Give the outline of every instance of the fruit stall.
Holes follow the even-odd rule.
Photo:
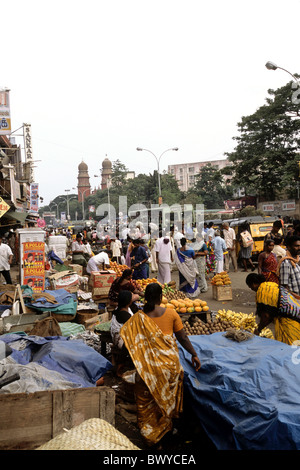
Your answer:
[[[226,271],[219,273],[214,276],[211,281],[213,297],[214,299],[219,301],[232,300],[233,296],[232,295],[232,290],[231,281],[230,277]]]

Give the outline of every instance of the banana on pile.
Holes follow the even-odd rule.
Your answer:
[[[249,331],[253,333],[257,327],[256,319],[253,313],[249,314],[245,314],[241,312],[238,313],[231,310],[227,310],[223,309],[218,311],[216,318],[217,319],[231,322],[234,328],[238,330],[244,330]],[[264,328],[261,332],[259,336],[274,339],[272,331],[268,328]]]

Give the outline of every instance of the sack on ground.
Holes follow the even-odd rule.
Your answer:
[[[51,317],[44,318],[46,319],[36,321],[33,328],[30,332],[29,334],[43,337],[54,336],[60,336],[62,335],[60,327],[58,322],[55,318]]]
[[[242,233],[241,231],[241,236],[243,247],[249,247],[252,243],[253,245],[253,240],[249,232],[247,231],[243,231]]]

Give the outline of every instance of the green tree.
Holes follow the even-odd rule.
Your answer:
[[[225,153],[232,164],[223,170],[223,173],[231,173],[233,177],[233,183],[245,189],[247,194],[253,193],[272,200],[285,188],[292,195],[296,190],[296,182],[298,178],[298,169],[300,134],[299,106],[293,98],[293,91],[291,83],[276,90],[268,90],[269,96],[266,100],[266,104],[258,108],[256,112],[249,116],[243,117],[238,124],[239,136],[232,138],[238,143],[233,152]]]
[[[184,196],[183,192],[179,189],[177,180],[176,180],[174,176],[165,172],[161,175],[161,190],[163,203],[167,204],[170,206],[174,204],[179,204],[181,203]]]
[[[227,184],[222,173],[217,166],[211,164],[211,163],[201,168],[201,169],[199,174],[195,176],[195,185],[193,189],[192,188],[192,193],[198,195],[204,205],[206,209],[224,208],[224,200],[225,200],[232,196],[231,188],[229,184]]]
[[[118,187],[123,186],[126,182],[126,175],[129,170],[128,169],[121,161],[117,159],[116,161],[112,162],[112,171],[111,182],[112,186],[116,186]]]

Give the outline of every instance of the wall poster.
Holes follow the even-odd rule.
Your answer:
[[[43,291],[45,283],[45,242],[34,241],[36,242],[23,242],[23,285],[27,285],[35,291]]]

